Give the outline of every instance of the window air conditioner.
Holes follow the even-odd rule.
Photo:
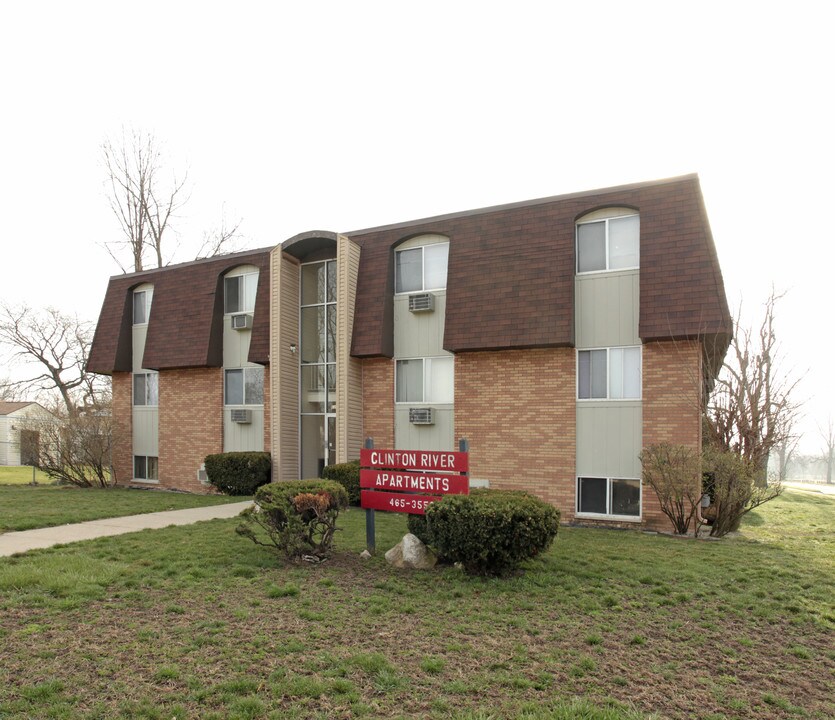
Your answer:
[[[236,330],[244,330],[252,328],[252,315],[247,313],[238,314],[232,315],[232,328]]]
[[[251,410],[247,409],[231,409],[231,421],[240,424],[247,424],[251,423]]]
[[[409,295],[409,311],[414,313],[421,312],[430,312],[434,311],[435,303],[435,297],[433,293],[421,293]]]
[[[409,408],[409,422],[418,425],[434,425],[434,414],[432,408]]]
[[[208,484],[208,477],[207,472],[205,468],[205,463],[202,463],[199,468],[197,472],[197,477],[198,481],[202,484]]]

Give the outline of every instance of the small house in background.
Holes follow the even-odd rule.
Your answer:
[[[733,331],[722,278],[697,176],[687,176],[484,208],[350,232],[308,231],[270,247],[119,276],[110,279],[87,368],[113,377],[113,423],[120,440],[114,444],[113,463],[118,483],[206,491],[203,458],[214,452],[253,450],[271,453],[274,481],[318,477],[324,466],[358,458],[365,437],[373,437],[376,446],[408,450],[455,450],[459,438],[469,439],[472,483],[502,489],[526,489],[560,508],[564,521],[638,527],[667,527],[656,496],[641,481],[640,451],[662,441],[700,448],[702,394],[720,368]]]
[[[18,402],[0,401],[0,466],[37,465],[40,447],[40,439],[38,430],[34,427],[26,427],[33,420],[39,419],[52,418],[52,414],[36,402]]]

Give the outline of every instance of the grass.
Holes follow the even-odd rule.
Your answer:
[[[0,485],[27,485],[32,483],[33,477],[33,468],[30,466],[0,466]],[[53,480],[48,475],[35,468],[35,481],[39,484],[52,484]]]
[[[159,511],[180,509],[240,501],[246,498],[215,495],[211,496],[117,488],[104,489],[88,488],[81,489],[70,486],[9,486],[0,486],[0,532],[46,527],[97,519]]]
[[[634,720],[645,718],[829,718],[835,716],[835,609],[835,498],[791,493],[753,513],[740,535],[720,541],[694,541],[629,532],[563,528],[553,548],[518,575],[500,579],[469,578],[450,566],[423,573],[394,570],[379,556],[365,562],[357,556],[364,546],[364,513],[353,509],[344,515],[336,554],[322,565],[291,565],[234,533],[235,521],[216,521],[92,541],[0,560],[0,718],[441,718],[453,720],[545,719]],[[391,548],[405,531],[405,517],[380,513],[377,518],[378,548]]]

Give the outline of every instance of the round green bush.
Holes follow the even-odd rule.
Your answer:
[[[252,495],[261,486],[270,482],[271,476],[271,461],[270,454],[266,452],[229,452],[210,455],[205,458],[205,466],[209,482],[223,493],[230,495]]]
[[[560,515],[559,510],[527,492],[477,489],[469,495],[448,496],[428,506],[426,513],[426,527],[431,544],[444,559],[450,562],[460,562],[467,573],[483,575],[502,575],[515,569],[525,560],[534,557],[548,548],[558,533]]]

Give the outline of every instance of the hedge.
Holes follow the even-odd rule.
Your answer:
[[[205,466],[209,482],[222,492],[231,495],[251,495],[261,486],[270,482],[271,476],[271,463],[270,454],[266,452],[230,452],[205,456]]]
[[[426,535],[431,546],[448,562],[460,562],[467,573],[484,575],[502,575],[514,570],[525,560],[534,557],[548,548],[558,533],[560,514],[557,509],[534,496],[524,492],[475,489],[468,495],[447,496],[429,505],[425,514]]]

